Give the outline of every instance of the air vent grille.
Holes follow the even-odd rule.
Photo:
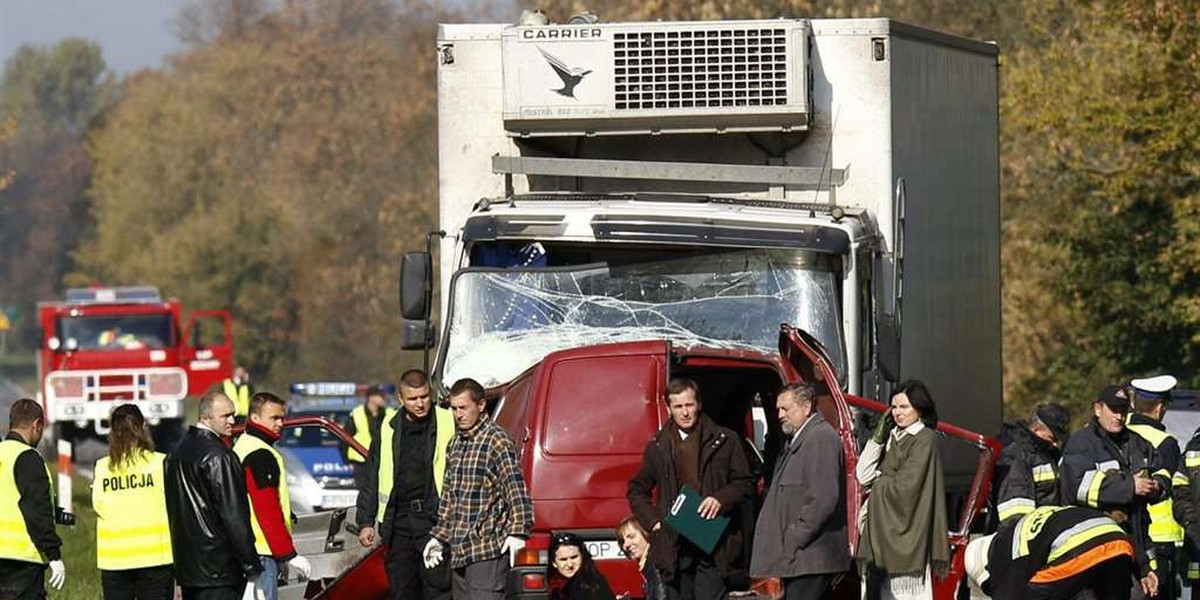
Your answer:
[[[620,32],[614,33],[614,98],[616,111],[631,111],[665,109],[759,107],[788,105],[787,30],[783,28],[731,28],[682,29]]]

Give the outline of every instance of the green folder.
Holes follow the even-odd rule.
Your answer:
[[[679,533],[710,555],[729,522],[729,518],[725,516],[718,516],[711,520],[703,518],[698,511],[703,497],[688,486],[684,486],[673,502],[666,518],[666,522]]]

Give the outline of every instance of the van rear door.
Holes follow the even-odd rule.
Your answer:
[[[669,345],[664,340],[592,346],[549,354],[537,376],[542,394],[532,433],[537,449],[529,458],[533,468],[526,467],[527,483],[536,508],[536,531],[575,531],[587,542],[601,572],[606,575],[615,592],[641,596],[641,581],[635,563],[622,557],[613,527],[631,513],[627,499],[628,483],[638,469],[646,445],[661,427],[663,412],[661,398],[667,372]]]

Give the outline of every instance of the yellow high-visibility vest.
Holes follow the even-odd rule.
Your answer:
[[[1184,541],[1184,530],[1173,517],[1173,502],[1170,495],[1165,499],[1147,506],[1151,521],[1149,527],[1149,538],[1156,543],[1172,544]],[[1157,450],[1171,435],[1152,426],[1143,424],[1127,424],[1129,429],[1144,439]],[[1151,475],[1165,475],[1170,480],[1172,474],[1162,471]]]
[[[32,446],[16,440],[2,440],[0,444],[0,558],[18,561],[44,564],[48,562],[37,548],[28,532],[24,518],[19,506],[20,494],[16,485],[14,467],[18,457],[27,452],[38,453]],[[43,463],[50,485],[50,511],[53,512],[55,503],[53,481],[49,468]]]
[[[392,419],[385,419],[380,428],[381,436],[378,477],[378,503],[376,521],[381,523],[394,485],[394,461],[398,459],[392,451],[395,430],[391,423]],[[433,405],[433,415],[435,419],[436,432],[433,462],[433,475],[438,496],[442,493],[446,461],[447,446],[455,434],[456,427],[451,410]]]
[[[143,451],[132,456],[118,468],[113,468],[107,456],[96,461],[92,486],[92,500],[97,519],[97,567],[104,570],[121,570],[173,564],[172,549],[165,498],[164,453]]]
[[[369,449],[371,445],[372,440],[370,432],[369,420],[365,406],[359,405],[352,410],[350,415],[356,429],[354,439],[360,443],[365,448]],[[360,463],[365,462],[365,457],[351,447],[347,454],[348,460]],[[386,407],[384,409],[383,423],[388,423],[396,413],[396,408]]]
[[[248,384],[237,385],[232,379],[226,379],[223,383],[223,393],[233,401],[235,409],[235,416],[242,417],[248,416],[250,407],[250,389]]]
[[[290,533],[292,529],[290,503],[285,465],[282,457],[274,447],[254,435],[242,434],[234,445],[233,450],[240,460],[244,462],[247,456],[256,450],[265,449],[273,456],[278,465],[280,476],[278,491],[282,514],[286,530]],[[258,554],[264,556],[272,556],[271,552],[262,529],[257,518],[257,513],[251,505],[251,524],[255,539],[255,547]],[[254,501],[250,500],[252,506]]]

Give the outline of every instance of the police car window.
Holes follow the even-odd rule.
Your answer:
[[[336,447],[340,444],[340,440],[326,429],[321,426],[308,426],[289,427],[282,432],[280,444],[289,447]],[[302,413],[307,414],[325,416],[337,422],[344,427],[349,418],[343,415],[326,413]]]

